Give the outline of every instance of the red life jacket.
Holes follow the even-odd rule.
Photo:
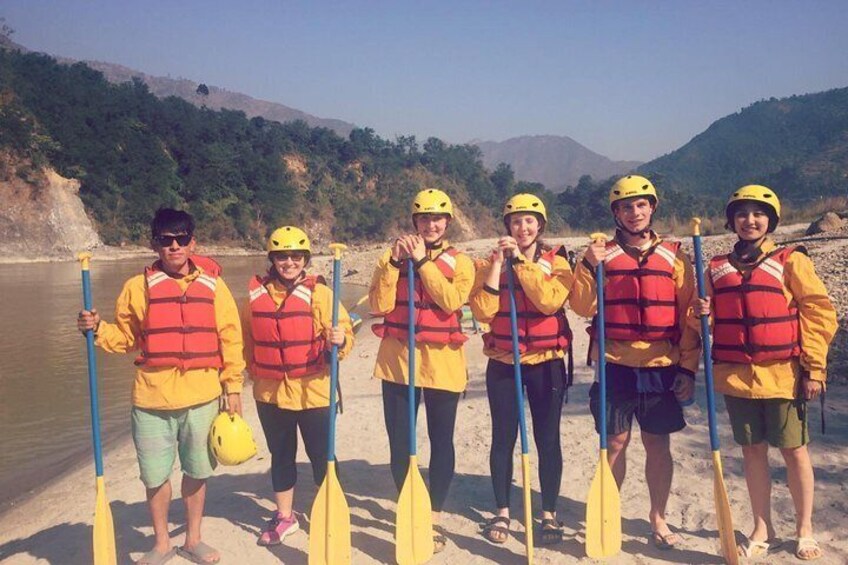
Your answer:
[[[608,254],[605,259],[605,285],[604,289],[605,333],[607,339],[626,341],[657,341],[668,340],[677,341],[679,337],[679,321],[676,286],[673,278],[675,257],[680,246],[679,242],[659,242],[640,260],[627,253],[616,241],[607,243]]]
[[[323,283],[323,278],[307,275],[290,292],[278,308],[265,286],[270,279],[257,277],[250,280],[249,291],[251,315],[250,328],[254,344],[251,371],[253,377],[280,380],[287,378],[297,378],[320,372],[325,368],[325,341],[323,335],[316,335],[314,330],[312,306],[312,293],[317,283]]]
[[[728,255],[713,257],[709,267],[713,290],[714,311],[713,358],[718,361],[750,364],[773,360],[786,360],[800,355],[798,310],[794,304],[790,305],[784,293],[783,273],[785,264],[796,247],[781,247],[770,253],[744,274],[731,263]]]
[[[203,270],[188,286],[184,292],[176,281],[161,269],[161,264],[158,260],[145,270],[148,310],[143,321],[140,343],[142,353],[136,358],[135,363],[147,367],[175,367],[182,371],[199,368],[222,368],[223,364],[221,354],[214,307],[215,290],[222,268],[212,259],[195,255],[189,260]]]
[[[559,308],[554,315],[543,315],[528,298],[517,281],[514,289],[518,330],[519,353],[534,351],[557,349],[567,349],[572,336],[563,308]],[[491,331],[483,336],[486,347],[512,352],[512,338],[508,284],[505,271],[500,274],[499,290],[499,310],[490,326]],[[536,263],[544,273],[546,281],[551,279],[552,265],[559,248],[556,248],[542,254]]]
[[[414,286],[414,302],[416,311],[415,330],[415,341],[423,343],[450,344],[462,344],[469,338],[462,333],[461,320],[461,312],[444,312],[432,299],[424,287],[420,277],[415,277]],[[395,308],[384,317],[383,323],[372,325],[372,329],[378,337],[393,337],[400,340],[408,340],[408,323],[409,319],[407,270],[404,266],[401,270],[397,286]],[[432,260],[447,280],[452,281],[455,273],[456,257],[459,253],[455,248],[449,247]]]

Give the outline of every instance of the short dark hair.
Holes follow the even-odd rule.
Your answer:
[[[159,208],[150,224],[151,232],[151,236],[155,237],[166,232],[177,234],[183,233],[194,236],[195,224],[191,215],[187,212],[170,208]]]

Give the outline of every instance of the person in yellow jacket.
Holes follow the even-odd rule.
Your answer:
[[[686,426],[680,403],[692,400],[700,352],[700,337],[686,322],[695,287],[691,262],[676,243],[663,240],[651,228],[653,215],[659,203],[656,190],[649,180],[637,175],[628,175],[618,180],[610,189],[610,205],[617,227],[614,239],[609,242],[596,241],[590,244],[576,269],[570,304],[576,314],[587,317],[596,315],[598,292],[595,281],[595,270],[602,260],[605,265],[605,304],[607,399],[607,415],[599,415],[599,390],[597,381],[590,390],[590,406],[599,432],[599,417],[607,417],[609,463],[620,489],[626,473],[626,449],[630,442],[633,417],[638,421],[646,454],[645,474],[650,498],[649,522],[652,542],[658,549],[672,549],[681,539],[667,524],[665,513],[673,476],[673,461],[670,446],[670,435]],[[591,350],[591,358],[597,361],[598,352],[596,344]]]
[[[329,424],[330,366],[327,353],[335,345],[339,345],[339,358],[345,357],[353,346],[354,338],[350,318],[343,306],[339,306],[339,324],[332,328],[333,293],[321,277],[309,276],[306,271],[311,255],[311,245],[306,232],[294,226],[284,226],[272,232],[267,244],[269,267],[267,274],[251,280],[248,300],[242,311],[246,362],[254,383],[253,392],[259,417],[271,457],[271,474],[276,510],[258,541],[259,545],[277,545],[300,528],[293,509],[294,489],[297,477],[296,458],[299,431],[312,466],[315,484],[320,486],[326,473]]]
[[[713,370],[716,391],[723,393],[735,440],[742,448],[745,474],[755,525],[740,550],[747,557],[764,556],[779,543],[771,518],[771,479],[768,458],[768,445],[778,448],[786,464],[789,490],[796,510],[796,556],[804,561],[821,557],[822,551],[813,536],[812,516],[814,489],[814,473],[808,450],[809,434],[807,425],[806,402],[816,398],[825,390],[827,350],[837,328],[836,312],[810,258],[803,247],[779,247],[769,236],[780,220],[780,201],[771,189],[759,185],[747,185],[734,192],[726,207],[727,228],[735,232],[739,239],[729,254],[712,258],[706,282],[709,298],[693,303],[693,325],[701,315],[713,313]]]
[[[384,316],[384,322],[373,329],[382,338],[373,375],[381,380],[385,423],[389,440],[392,476],[398,490],[402,489],[409,463],[409,436],[407,386],[408,381],[407,302],[407,260],[412,259],[415,267],[417,314],[415,355],[416,411],[422,395],[425,403],[430,444],[429,481],[434,526],[438,524],[454,473],[455,457],[453,438],[458,402],[467,382],[466,361],[460,324],[461,307],[467,302],[474,279],[474,268],[471,259],[451,246],[444,237],[453,213],[452,201],[443,191],[429,187],[419,192],[412,203],[412,217],[415,233],[400,236],[378,261],[369,290],[369,300],[372,313]],[[447,541],[440,528],[434,535],[435,549],[441,552]]]
[[[515,297],[522,379],[533,422],[533,433],[537,449],[542,500],[541,543],[555,543],[562,540],[563,529],[556,519],[556,503],[561,482],[563,461],[560,437],[560,418],[568,380],[564,359],[572,336],[563,309],[573,282],[567,251],[561,246],[551,247],[540,240],[547,221],[545,206],[539,198],[530,194],[516,194],[504,205],[503,220],[507,234],[499,239],[489,258],[477,263],[476,279],[470,298],[471,310],[478,321],[490,324],[490,332],[483,336],[485,355],[489,357],[486,374],[486,384],[492,424],[492,442],[489,461],[497,514],[483,525],[483,535],[492,543],[505,543],[509,532],[513,453],[518,433],[519,417],[516,400],[508,287],[505,268],[513,268],[515,276]]]
[[[132,393],[132,436],[136,447],[141,479],[145,486],[156,545],[136,563],[159,563],[171,558],[176,552],[196,562],[215,563],[221,558],[219,552],[201,540],[201,522],[204,509],[207,479],[213,472],[216,462],[208,446],[209,428],[218,411],[220,397],[224,395],[229,412],[241,414],[242,372],[244,368],[241,328],[237,306],[214,261],[195,255],[194,220],[188,213],[166,208],[158,210],[151,224],[151,245],[159,258],[145,273],[129,278],[116,301],[115,323],[103,322],[95,309],[79,312],[77,326],[80,331],[94,330],[97,346],[112,354],[140,350]],[[175,460],[175,447],[183,470],[182,496],[186,509],[186,533],[184,545],[175,550],[170,543],[168,513],[172,491],[169,477]],[[198,335],[206,332],[189,332],[187,326],[173,323],[187,313],[184,296],[196,297],[191,315],[208,326],[211,340]],[[201,357],[203,347],[211,347],[208,357]],[[156,294],[156,301],[151,304],[150,295]]]

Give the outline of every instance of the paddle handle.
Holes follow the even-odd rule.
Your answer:
[[[515,285],[513,268],[512,270],[511,260],[506,269],[508,286],[513,359],[515,387],[516,391],[516,398],[519,420],[522,454],[528,454],[529,450],[527,436],[527,430],[524,404],[522,380],[518,333],[515,294]]]
[[[88,374],[90,398],[90,406],[92,429],[92,439],[96,473],[97,478],[103,476],[102,446],[100,430],[99,398],[97,376],[97,363],[94,340],[94,334],[93,330],[87,330],[85,334],[87,353]],[[85,310],[90,311],[93,307],[89,264],[91,257],[91,253],[80,253],[78,259],[81,265],[81,272],[83,296],[83,305]]]
[[[416,435],[415,400],[415,321],[416,317],[415,306],[415,296],[414,263],[412,259],[407,259],[407,266],[408,300],[408,409],[409,431],[409,443],[410,457],[417,456]]]
[[[605,287],[604,262],[602,261],[597,265],[595,274],[596,280],[597,308],[596,323],[598,350],[599,407],[600,449],[607,450],[607,411],[606,407],[607,401],[606,394],[607,388],[606,377],[605,314],[604,301]],[[606,241],[606,235],[602,233],[594,233],[590,235],[591,241]]]
[[[330,404],[328,444],[328,461],[333,462],[335,458],[335,437],[337,408],[337,401],[336,397],[338,380],[338,356],[339,346],[334,344],[331,349],[330,382]],[[329,247],[334,251],[333,268],[333,294],[331,324],[332,328],[338,326],[340,295],[341,257],[346,245],[339,243],[331,243]]]
[[[704,315],[700,317],[703,355],[708,414],[710,441],[712,451],[717,451],[719,447],[719,441],[717,429],[714,386],[709,317]],[[699,298],[706,299],[706,293],[699,218],[693,218],[693,242],[696,276]]]

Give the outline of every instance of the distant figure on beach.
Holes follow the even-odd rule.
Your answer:
[[[220,276],[221,268],[212,259],[195,255],[194,219],[184,211],[164,208],[158,210],[151,224],[151,248],[160,256],[152,265],[126,282],[116,302],[114,323],[103,321],[96,309],[79,312],[77,327],[82,332],[93,329],[98,347],[113,353],[140,352],[135,362],[138,367],[132,390],[132,436],[136,448],[141,480],[145,486],[155,537],[154,547],[136,562],[142,564],[163,563],[177,553],[189,560],[200,563],[214,563],[220,560],[219,552],[200,538],[207,482],[217,464],[208,444],[209,429],[222,401],[231,414],[241,413],[242,372],[244,368],[241,329],[238,310],[230,291]],[[181,492],[186,509],[186,532],[184,544],[176,549],[172,547],[168,529],[168,513],[172,493],[170,475],[178,452],[183,474]]]
[[[781,207],[777,195],[765,186],[747,185],[734,192],[726,205],[726,228],[736,233],[738,241],[730,252],[711,258],[706,279],[708,298],[694,301],[692,323],[699,331],[698,318],[712,313],[715,390],[723,393],[735,440],[742,448],[745,474],[754,522],[753,529],[739,549],[745,557],[764,557],[781,543],[771,519],[771,478],[768,459],[768,445],[778,448],[786,464],[789,490],[796,510],[795,556],[803,561],[822,557],[822,550],[813,536],[812,516],[814,489],[814,473],[807,446],[809,439],[806,404],[825,392],[827,351],[837,329],[836,312],[804,246],[778,246],[769,236],[779,224]]]
[[[307,233],[295,226],[282,226],[269,236],[266,248],[270,265],[267,272],[250,280],[248,300],[242,311],[246,363],[254,382],[253,391],[259,417],[271,457],[271,474],[276,510],[258,540],[259,546],[277,545],[300,528],[293,507],[297,473],[296,460],[299,430],[312,465],[315,484],[322,484],[327,470],[330,392],[330,366],[326,353],[338,344],[341,359],[353,348],[354,339],[350,317],[343,306],[339,305],[339,325],[332,328],[333,293],[321,276],[309,275],[306,271],[311,255],[311,245]]]
[[[670,448],[670,434],[682,430],[686,425],[680,403],[693,399],[694,376],[699,364],[700,340],[697,332],[687,324],[687,314],[695,289],[692,265],[677,243],[662,240],[650,227],[659,202],[655,187],[644,177],[629,174],[613,184],[609,196],[610,207],[618,230],[610,242],[596,241],[589,245],[575,272],[575,282],[570,299],[571,308],[579,315],[587,317],[596,315],[598,294],[603,291],[605,310],[607,393],[606,397],[607,415],[599,414],[599,387],[596,381],[590,390],[590,407],[599,433],[600,418],[606,418],[608,437],[608,460],[619,489],[625,479],[627,447],[630,441],[633,417],[639,424],[646,455],[645,473],[650,499],[649,521],[652,542],[658,549],[672,549],[682,540],[667,524],[665,514],[673,476],[673,461]],[[603,289],[596,289],[595,270],[602,260],[604,264],[605,285]],[[591,330],[594,345],[589,347],[591,358],[597,361],[598,352],[594,337],[598,321],[595,317]]]
[[[381,379],[385,424],[389,440],[392,476],[400,492],[408,470],[410,453],[407,390],[408,378],[408,295],[407,262],[411,259],[414,265],[416,315],[415,356],[416,411],[423,395],[427,416],[428,436],[430,441],[429,486],[434,528],[434,546],[436,552],[443,550],[447,542],[444,530],[438,526],[441,512],[447,498],[455,467],[454,429],[459,399],[467,384],[466,358],[463,344],[468,339],[461,331],[461,308],[467,302],[474,279],[474,267],[470,258],[445,241],[445,233],[453,215],[453,205],[447,194],[435,188],[427,188],[417,194],[410,209],[414,232],[399,237],[380,259],[372,277],[369,293],[371,311],[384,317],[383,322],[372,327],[381,339],[373,376]]]
[[[503,210],[503,222],[507,235],[501,237],[488,259],[477,263],[476,281],[471,294],[470,305],[475,317],[490,326],[490,331],[483,336],[484,352],[489,359],[486,372],[486,386],[492,426],[492,441],[489,460],[497,513],[483,525],[483,535],[494,544],[507,542],[510,530],[510,498],[513,474],[513,455],[519,427],[519,415],[517,406],[509,296],[506,269],[513,269],[515,277],[515,299],[522,382],[530,408],[538,462],[542,504],[540,540],[543,545],[562,541],[563,528],[556,518],[556,506],[561,482],[563,462],[560,438],[560,420],[566,389],[570,384],[564,360],[571,338],[571,332],[563,308],[574,280],[565,247],[551,247],[541,240],[547,221],[545,205],[533,194],[518,194],[509,199]]]

